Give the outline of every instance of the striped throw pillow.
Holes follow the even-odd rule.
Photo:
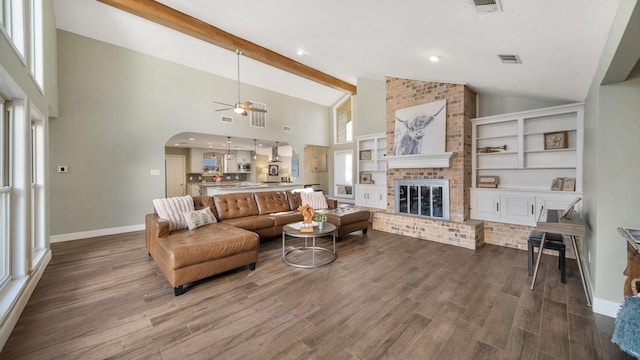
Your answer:
[[[170,231],[189,228],[184,216],[184,212],[190,211],[194,211],[194,203],[193,198],[189,195],[185,196],[168,198],[154,199],[153,202],[156,212],[160,218],[164,219],[169,221]]]
[[[309,205],[315,210],[327,209],[328,205],[322,191],[316,191],[318,192],[311,191],[313,192],[300,192],[301,197],[301,201],[303,205]]]

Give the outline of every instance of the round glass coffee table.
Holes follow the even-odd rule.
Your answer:
[[[313,226],[313,232],[301,232],[302,222],[298,222],[283,226],[282,243],[282,258],[285,263],[292,266],[302,268],[314,268],[329,264],[336,259],[336,239],[335,234],[336,226],[330,223],[325,223],[322,229],[317,226]],[[333,249],[317,246],[316,241],[316,237],[322,237],[328,235],[332,235],[332,241]],[[304,238],[304,246],[286,248],[286,244],[287,237],[300,238]],[[311,239],[311,246],[308,246],[309,239]]]

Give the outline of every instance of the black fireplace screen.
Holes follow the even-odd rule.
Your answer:
[[[448,220],[449,216],[448,211],[448,180],[414,180],[410,181],[402,180],[397,180],[395,188],[396,204],[395,208],[397,213],[401,213],[427,217],[446,219]]]

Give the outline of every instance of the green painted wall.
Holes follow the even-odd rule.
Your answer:
[[[282,141],[291,144],[298,154],[302,154],[305,144],[328,146],[329,142],[330,108],[244,84],[242,96],[252,100],[266,103],[268,108],[267,129],[250,128],[248,118],[229,112],[224,114],[235,117],[233,125],[222,124],[212,101],[235,96],[236,82],[74,34],[59,30],[58,35],[58,68],[60,109],[58,118],[53,120],[50,127],[51,171],[51,235],[62,234],[143,224],[145,214],[152,210],[152,199],[164,196],[164,167],[165,143],[173,135],[186,131]],[[68,165],[70,170],[66,175],[53,171],[59,165]],[[282,132],[283,125],[293,126],[293,133]],[[150,170],[160,170],[160,175],[150,175]]]

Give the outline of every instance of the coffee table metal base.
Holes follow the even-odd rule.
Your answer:
[[[336,252],[336,247],[335,226],[331,224],[325,224],[325,230],[314,229],[314,233],[302,233],[292,228],[284,227],[282,235],[282,257],[284,262],[291,266],[301,268],[315,268],[326,265],[335,261],[337,257]],[[316,246],[316,237],[321,237],[331,235],[333,248],[332,250],[324,247]],[[304,246],[290,248],[286,250],[286,239],[288,235],[294,238],[304,238]],[[296,259],[291,258],[300,258],[302,254],[307,260],[310,256],[310,263],[306,262],[302,262]],[[311,239],[311,246],[307,243]]]

